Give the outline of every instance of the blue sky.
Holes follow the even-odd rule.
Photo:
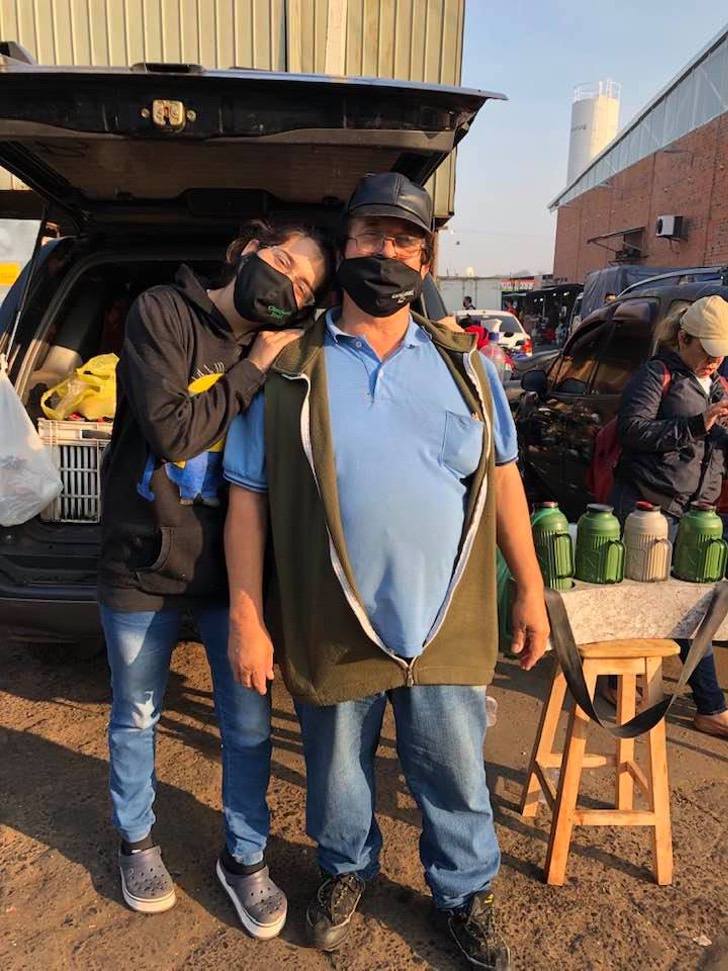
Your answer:
[[[547,211],[548,202],[565,186],[572,90],[578,84],[609,77],[622,84],[620,126],[624,124],[670,80],[727,21],[728,7],[719,0],[689,0],[688,4],[667,0],[611,0],[607,4],[586,0],[509,0],[504,4],[487,0],[467,0],[462,85],[506,93],[510,101],[487,103],[459,150],[455,215],[449,225],[452,232],[441,234],[439,271],[463,272],[471,265],[477,274],[510,273],[524,269],[551,271],[556,217]]]

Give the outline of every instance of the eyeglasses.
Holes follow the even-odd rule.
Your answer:
[[[424,240],[420,237],[409,234],[402,234],[388,235],[382,232],[369,231],[347,237],[355,242],[358,251],[364,255],[370,255],[381,252],[388,241],[392,243],[395,252],[398,256],[407,257],[414,256],[424,248]]]
[[[294,290],[296,301],[300,309],[315,304],[315,295],[309,283],[297,274],[295,262],[289,253],[282,247],[270,247],[274,267],[289,277]]]

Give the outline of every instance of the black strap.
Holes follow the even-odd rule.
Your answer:
[[[615,725],[602,719],[595,709],[584,678],[582,660],[575,642],[571,624],[560,592],[547,588],[546,601],[551,627],[551,642],[565,676],[570,691],[577,704],[590,718],[616,737],[633,738],[650,731],[666,714],[705,654],[713,638],[728,613],[728,581],[720,581],[715,587],[707,610],[693,640],[674,693],[650,708],[641,711],[625,725]]]

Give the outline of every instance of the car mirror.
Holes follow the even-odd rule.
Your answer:
[[[521,382],[521,386],[524,391],[536,393],[540,398],[545,397],[547,386],[547,375],[545,370],[541,369],[531,369],[524,374]]]
[[[511,338],[515,335],[513,331],[506,331],[508,332],[504,332],[503,336],[506,338]]]

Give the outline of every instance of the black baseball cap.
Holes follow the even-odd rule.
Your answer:
[[[350,218],[357,217],[379,216],[398,218],[412,223],[428,232],[433,231],[433,206],[428,192],[400,173],[387,172],[366,175],[359,182],[346,207],[346,216]]]

